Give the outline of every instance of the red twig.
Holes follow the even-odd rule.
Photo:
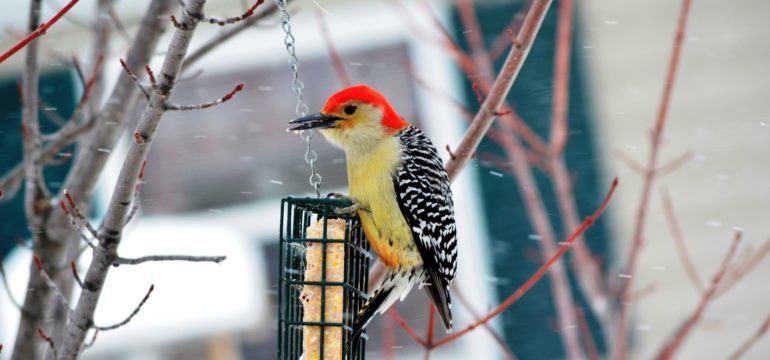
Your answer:
[[[761,325],[758,330],[737,349],[729,358],[729,360],[737,360],[741,359],[746,352],[760,339],[770,330],[770,313],[765,320]]]
[[[618,179],[615,177],[607,194],[598,209],[581,224],[546,262],[523,284],[495,309],[476,322],[461,330],[434,343],[434,347],[439,347],[448,344],[487,322],[505,310],[518,300],[536,284],[548,270],[571,246],[588,228],[592,226],[607,207],[618,185]]]
[[[74,279],[81,289],[83,288],[83,283],[78,273],[77,268],[75,261],[71,261],[71,268]]]
[[[427,345],[425,348],[425,352],[424,359],[426,360],[430,359],[430,356],[433,349],[434,334],[435,318],[435,309],[432,303],[428,303],[429,311],[429,317],[426,330],[426,337],[425,335]]]
[[[51,337],[46,334],[42,327],[38,326],[37,328],[37,332],[40,337],[46,342],[47,342],[50,347],[50,348],[53,353],[53,357],[57,359],[56,347]]]
[[[686,339],[701,318],[703,313],[713,298],[721,282],[729,267],[741,239],[741,232],[736,232],[734,239],[717,272],[713,278],[710,287],[703,295],[695,311],[689,318],[677,331],[663,348],[657,356],[657,359],[671,359]]]
[[[500,347],[506,356],[505,358],[509,360],[517,360],[516,356],[502,337],[487,323],[483,325],[490,335]],[[467,300],[462,291],[460,289],[457,280],[453,285],[453,289],[457,297],[460,302],[471,315],[474,321],[476,321],[482,317],[470,304]]]
[[[770,240],[766,240],[762,247],[758,250],[746,260],[735,266],[729,271],[722,285],[717,291],[716,297],[718,297],[724,294],[746,277],[770,252]]]
[[[345,87],[351,86],[352,84],[348,75],[345,69],[344,63],[342,58],[338,52],[335,46],[329,31],[324,15],[320,9],[317,9],[316,16],[323,39],[331,61],[339,79]]]
[[[47,30],[69,11],[79,0],[72,0],[67,4],[48,21],[49,22],[42,23],[40,27],[28,35],[10,49],[1,55],[0,56],[0,63],[4,62],[8,58],[10,57],[30,43],[33,40],[45,34]]]
[[[148,64],[145,64],[145,70],[147,74],[150,81],[151,85],[153,89],[157,90],[157,84],[156,79],[153,72],[151,68]]]
[[[640,163],[631,157],[624,151],[620,149],[616,149],[613,153],[617,158],[623,162],[632,170],[637,174],[643,177],[647,172],[646,168]]]
[[[395,347],[396,338],[394,324],[395,320],[387,318],[382,322],[383,326],[383,335],[382,342],[383,358],[387,360],[391,360],[396,359],[394,345]]]
[[[578,325],[583,341],[587,356],[589,360],[599,360],[600,358],[599,354],[597,349],[591,332],[586,320],[585,315],[583,309],[578,307],[576,310]]]
[[[528,11],[532,3],[532,0],[526,2],[512,18],[507,26],[505,31],[498,35],[492,42],[489,48],[490,57],[494,62],[498,59],[512,43],[515,38],[515,33],[517,33],[521,27]]]
[[[637,210],[637,216],[632,238],[632,243],[625,264],[627,269],[625,273],[633,276],[623,283],[621,290],[621,302],[626,303],[631,293],[633,278],[636,268],[636,263],[640,253],[643,242],[643,232],[653,183],[655,179],[658,157],[662,135],[667,117],[669,105],[671,100],[674,82],[681,52],[684,35],[690,10],[691,0],[683,0],[678,22],[672,54],[669,62],[668,71],[655,126],[652,133],[649,156],[642,188],[640,204]],[[630,306],[622,306],[620,312],[620,319],[616,339],[615,358],[622,360],[627,358],[626,336],[630,320]]]
[[[395,308],[392,307],[387,311],[400,327],[401,327],[418,343],[423,347],[427,347],[428,345],[425,340],[422,339],[408,324],[408,323],[399,316]]]
[[[659,167],[656,171],[656,176],[661,177],[665,176],[677,170],[682,166],[691,160],[694,156],[693,151],[687,151],[682,155],[666,164]]]
[[[632,293],[629,299],[629,302],[632,303],[638,302],[649,296],[659,289],[657,283],[652,283]]]
[[[693,263],[686,246],[683,235],[676,216],[668,190],[664,188],[661,193],[665,217],[669,225],[670,230],[684,269],[692,284],[699,294],[703,294],[705,290],[702,279],[700,277]]]

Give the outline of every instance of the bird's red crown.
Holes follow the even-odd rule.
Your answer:
[[[337,112],[342,105],[350,101],[358,101],[372,105],[381,108],[383,113],[381,121],[382,125],[394,132],[398,131],[410,124],[399,116],[395,111],[385,96],[370,87],[366,85],[361,84],[351,86],[336,93],[329,98],[321,111],[327,114]]]

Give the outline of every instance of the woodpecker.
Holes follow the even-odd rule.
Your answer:
[[[354,319],[351,339],[356,339],[376,313],[382,314],[398,299],[403,300],[415,284],[424,288],[439,314],[448,333],[452,327],[451,303],[449,289],[455,277],[457,260],[456,229],[452,196],[448,177],[435,147],[423,133],[398,115],[385,96],[366,85],[355,85],[339,91],[328,99],[321,112],[291,121],[289,130],[317,129],[328,141],[345,151],[350,198],[354,203],[352,208],[360,217],[364,232],[373,249],[386,268],[385,275]]]

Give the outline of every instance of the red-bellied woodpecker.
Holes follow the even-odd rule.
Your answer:
[[[291,121],[291,130],[318,129],[329,141],[343,149],[346,155],[350,197],[355,203],[349,210],[358,212],[367,239],[387,270],[385,275],[354,320],[352,340],[356,338],[376,313],[384,313],[399,297],[402,301],[415,283],[425,287],[447,330],[451,331],[452,321],[449,288],[455,276],[457,259],[456,232],[452,195],[447,175],[435,147],[425,135],[398,115],[384,96],[366,85],[357,85],[342,90],[329,98],[321,112]]]

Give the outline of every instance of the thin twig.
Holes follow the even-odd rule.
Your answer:
[[[61,304],[67,309],[68,313],[73,313],[67,298],[61,291],[54,281],[50,277],[43,267],[42,262],[37,255],[33,255],[34,257],[34,261],[37,267],[39,273],[46,283],[53,291],[58,298]]]
[[[575,230],[559,248],[532,276],[495,309],[476,322],[461,330],[436,342],[433,347],[439,347],[448,344],[487,322],[508,308],[532,288],[545,274],[548,270],[571,246],[586,230],[594,224],[608,206],[618,184],[617,178],[615,178],[609,190],[601,204],[593,214],[585,219],[579,228]]]
[[[226,259],[226,256],[200,256],[178,255],[153,255],[149,256],[145,256],[137,258],[125,258],[119,257],[113,262],[113,266],[126,265],[135,265],[147,262],[170,261],[202,262],[207,262],[220,263]]]
[[[634,159],[621,149],[617,149],[612,153],[617,158],[623,162],[632,170],[638,175],[643,176],[647,173],[646,167]]]
[[[48,29],[53,25],[76,4],[80,0],[72,0],[66,5],[47,22],[44,23],[36,30],[32,32],[6,52],[0,55],[0,63],[4,62],[8,58],[23,48],[36,38],[45,34]]]
[[[678,222],[673,206],[669,192],[666,188],[661,190],[661,194],[665,216],[671,232],[677,252],[680,258],[685,271],[692,285],[700,295],[704,293],[705,289],[703,282],[694,265],[686,246],[683,234]]]
[[[738,360],[742,358],[744,354],[770,330],[770,313],[764,321],[760,326],[757,331],[740,346],[729,358],[729,360]]]
[[[52,352],[54,358],[57,358],[57,350],[53,340],[50,336],[47,335],[41,326],[37,326],[37,332],[39,336],[40,337],[48,344],[50,349]]]
[[[742,233],[737,231],[731,245],[726,254],[717,272],[714,276],[708,289],[704,292],[698,305],[693,313],[683,325],[675,333],[662,348],[656,358],[659,359],[671,359],[687,338],[690,333],[700,320],[706,308],[710,303],[714,296],[723,278],[727,271],[742,237]]]
[[[517,360],[517,357],[500,334],[491,327],[489,323],[484,323],[484,327],[490,335],[500,347],[504,354],[507,360]],[[461,293],[457,280],[453,285],[454,292],[460,302],[471,315],[474,322],[482,318],[478,311],[472,307],[462,292]]]
[[[245,11],[242,15],[234,17],[226,18],[208,17],[204,17],[201,21],[207,22],[218,25],[222,26],[242,21],[249,17],[253,15],[257,7],[264,3],[264,0],[257,0],[254,4]]]
[[[401,328],[405,330],[412,338],[416,342],[424,347],[427,347],[427,343],[409,326],[407,322],[400,317],[395,309],[391,307],[388,312],[391,316]]]
[[[656,177],[663,177],[677,170],[695,157],[693,151],[687,151],[682,155],[676,158],[668,163],[661,166],[656,170]]]
[[[429,311],[428,309],[429,316],[426,328],[426,333],[425,337],[426,341],[424,360],[429,360],[433,349],[434,335],[435,319],[436,311],[432,303],[428,302]]]
[[[74,260],[70,262],[71,269],[72,271],[73,277],[81,289],[83,288],[83,283],[78,273],[77,266]]]
[[[349,77],[345,69],[343,60],[335,46],[327,25],[324,15],[321,10],[316,10],[316,16],[326,49],[327,49],[330,59],[339,79],[345,87],[352,85]]]
[[[593,338],[590,327],[588,325],[583,309],[578,307],[576,310],[578,325],[586,352],[588,360],[599,360],[600,356]]]
[[[239,83],[236,87],[224,96],[216,100],[204,103],[191,105],[183,105],[167,104],[165,108],[172,111],[182,111],[197,110],[206,109],[223,103],[230,100],[236,93],[241,91],[244,87],[244,83]]]
[[[722,296],[736,285],[755,269],[760,262],[770,254],[770,238],[765,243],[746,260],[743,261],[732,268],[728,273],[722,285],[717,291],[716,297]]]
[[[151,294],[154,290],[154,284],[150,286],[148,291],[138,305],[134,309],[129,316],[122,321],[118,323],[108,326],[94,326],[92,327],[98,331],[108,331],[116,329],[121,327],[129,323],[140,311],[143,306],[149,298]]]
[[[130,69],[125,61],[121,58],[120,61],[121,65],[124,70],[130,77],[139,88],[145,96],[145,97],[148,101],[150,97],[150,93],[148,91],[138,78]]]

